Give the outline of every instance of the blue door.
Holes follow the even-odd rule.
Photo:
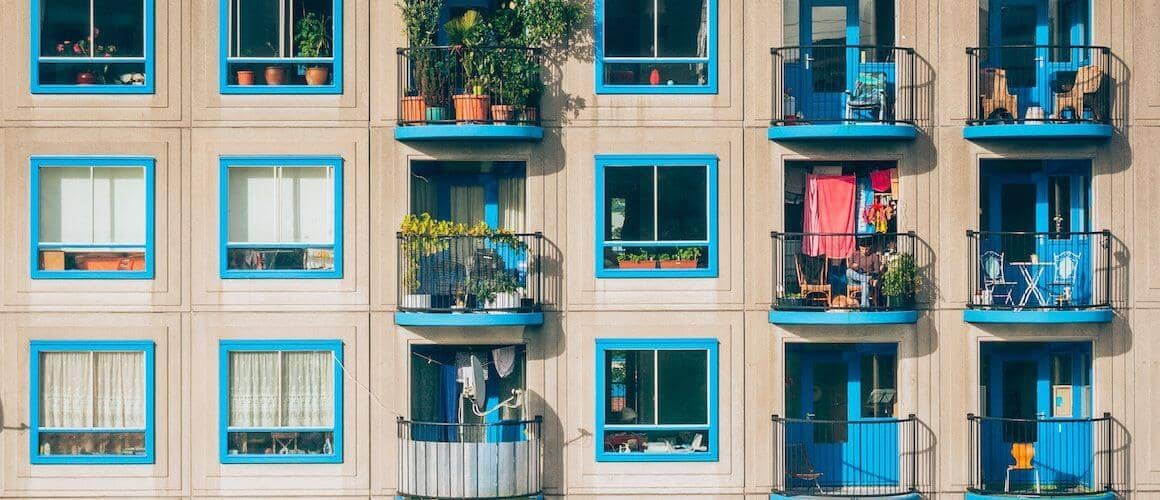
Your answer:
[[[1011,110],[1015,119],[1025,119],[1027,109],[1034,106],[1043,109],[1043,117],[1062,118],[1055,115],[1053,96],[1061,86],[1070,86],[1079,67],[1090,63],[1088,52],[1078,47],[1086,44],[1087,11],[1086,4],[1078,0],[1051,1],[1045,0],[995,0],[990,7],[988,22],[987,45],[991,47],[1004,47],[987,51],[986,66],[1005,69],[1009,91],[1018,97],[1018,110]]]
[[[798,414],[789,413],[792,418],[804,418],[814,422],[803,425],[791,425],[787,431],[787,453],[804,444],[809,461],[815,469],[823,473],[818,482],[827,487],[854,486],[882,486],[899,484],[898,441],[899,426],[893,417],[895,400],[895,346],[865,344],[787,352],[787,356],[795,356],[800,370],[797,375],[800,390],[786,396],[797,397]],[[808,487],[811,483],[796,480],[795,487]],[[787,463],[801,458],[788,456]]]

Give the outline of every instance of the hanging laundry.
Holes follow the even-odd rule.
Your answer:
[[[852,175],[808,175],[807,180],[807,187],[803,229],[807,236],[803,238],[803,253],[810,256],[829,256],[833,258],[844,258],[850,255],[854,248],[856,185],[856,177]],[[825,233],[832,234],[826,236],[808,235],[810,233]]]
[[[891,179],[894,168],[889,169],[885,169],[873,171],[869,174],[870,182],[873,191],[878,192],[891,192]]]
[[[516,357],[516,346],[506,346],[508,347],[497,348],[492,351],[492,356],[495,366],[496,371],[501,378],[505,378],[512,374],[514,370]]]
[[[864,214],[870,207],[876,203],[876,201],[871,178],[867,176],[862,176],[857,179],[857,201],[856,214]],[[856,232],[860,234],[869,234],[874,233],[876,228],[874,223],[865,219],[864,217],[857,217],[856,226]]]

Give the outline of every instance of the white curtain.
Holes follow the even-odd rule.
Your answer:
[[[310,351],[306,352],[234,352],[230,354],[229,409],[229,426],[234,427],[326,427],[333,425],[334,393],[333,360],[331,351]]]
[[[709,0],[701,0],[700,26],[698,32],[698,38],[697,57],[708,57],[708,31],[709,15],[708,8]]]
[[[40,367],[40,426],[50,428],[85,428],[92,427],[92,374],[89,352],[46,352],[41,354]]]
[[[143,244],[145,240],[146,216],[146,188],[143,167],[44,167],[40,169],[39,194],[39,229],[41,242]]]
[[[234,427],[274,427],[278,425],[279,376],[278,377],[279,352],[231,352],[229,358],[229,426]]]
[[[95,363],[95,384],[94,391],[95,407],[94,426],[100,428],[145,428],[145,385],[144,354],[140,352],[99,352],[94,355]]]
[[[284,354],[283,381],[284,390],[282,403],[283,407],[284,425],[294,427],[330,427],[333,423],[334,393],[332,353],[328,351],[322,352],[288,352]]]
[[[228,172],[228,228],[230,242],[265,243],[329,243],[333,241],[335,200],[332,167],[231,167]]]
[[[525,231],[525,179],[521,177],[507,178],[498,180],[498,195],[499,227],[519,233]]]
[[[452,221],[471,225],[484,220],[484,205],[485,201],[484,190],[482,186],[450,186],[450,217]]]
[[[434,217],[438,214],[438,191],[435,184],[429,179],[417,176],[412,176],[411,185],[411,213],[417,215],[426,213]]]

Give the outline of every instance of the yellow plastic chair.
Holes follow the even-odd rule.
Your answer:
[[[1007,467],[1004,491],[1010,493],[1010,473],[1013,471],[1032,471],[1034,475],[1035,485],[1035,491],[1038,495],[1041,491],[1039,473],[1038,469],[1033,466],[1032,461],[1034,457],[1034,443],[1012,443],[1011,454],[1014,459],[1014,464]]]

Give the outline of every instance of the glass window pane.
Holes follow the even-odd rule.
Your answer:
[[[98,352],[94,354],[95,368],[95,386],[93,390],[95,405],[94,427],[102,428],[145,428],[145,386],[144,352]]]
[[[228,441],[227,445],[228,453],[234,455],[329,455],[334,454],[333,445],[333,432],[229,432],[227,437]]]
[[[276,167],[229,167],[228,172],[228,236],[230,242],[278,242],[278,214],[276,208],[277,185],[275,177]]]
[[[652,80],[657,80],[656,85],[705,85],[708,80],[708,65],[704,63],[658,63],[652,62],[630,63],[621,63],[604,63],[603,68],[605,82],[612,85],[653,85]]]
[[[41,456],[56,456],[67,455],[71,456],[96,455],[138,456],[146,455],[145,440],[145,432],[51,432],[47,433],[41,432],[39,436],[39,450]]]
[[[280,352],[229,352],[228,406],[230,427],[278,427],[280,381],[279,375]]]
[[[658,42],[657,55],[661,57],[707,57],[708,27],[708,0],[657,0],[658,31],[657,36]]]
[[[605,3],[604,51],[606,57],[654,57],[654,0],[613,0]]]
[[[872,354],[861,357],[861,399],[862,405],[861,414],[862,418],[888,417],[895,416],[894,410],[897,397],[895,375],[895,356],[884,354]]]
[[[92,243],[93,239],[93,209],[91,167],[45,167],[40,169],[39,224],[40,242]]]
[[[631,351],[617,350],[606,352],[606,398],[607,403],[605,419],[608,424],[655,424],[654,375],[655,377],[654,350],[635,350]]]
[[[659,406],[658,424],[708,424],[708,359],[707,352],[703,350],[664,350],[657,353],[658,392]]]
[[[783,5],[783,45],[789,47],[801,45],[800,32],[800,9],[801,5],[799,0],[784,0]]]
[[[131,1],[121,0],[93,0],[93,7],[95,35],[94,45],[104,48],[96,52],[97,57],[103,54],[125,57],[132,56],[143,57],[145,44],[144,38],[145,24],[144,0]]]
[[[40,0],[41,25],[40,56],[88,56],[89,53],[76,44],[86,39],[90,33],[90,7],[89,0]]]
[[[39,426],[43,428],[88,428],[93,426],[92,411],[92,380],[91,353],[86,351],[70,351],[66,352],[41,352],[39,372],[40,382],[39,392],[40,404]]]
[[[231,56],[252,57],[273,57],[282,55],[280,49],[279,37],[285,32],[280,29],[280,0],[236,0],[230,4],[234,6],[232,20],[234,29],[233,38],[235,44]]]
[[[104,167],[93,169],[93,199],[92,212],[95,242],[108,242],[126,244],[143,244],[146,239],[146,191],[144,169],[137,167]]]
[[[604,452],[625,453],[642,453],[646,452],[650,454],[665,453],[707,453],[709,449],[709,434],[705,429],[676,431],[662,430],[604,431]]]
[[[330,351],[283,353],[282,387],[282,424],[289,427],[331,427],[334,422],[334,384],[332,354]]]
[[[696,167],[659,167],[657,172],[658,182],[657,204],[659,240],[670,241],[693,240],[708,240],[707,187],[707,168],[703,166]]]
[[[610,167],[605,170],[605,240],[648,241],[655,241],[654,222],[654,190],[653,167]]]
[[[334,204],[333,195],[334,189],[330,167],[295,167],[281,169],[281,177],[278,184],[278,199],[281,231],[278,238],[279,242],[329,243],[333,241]]]

